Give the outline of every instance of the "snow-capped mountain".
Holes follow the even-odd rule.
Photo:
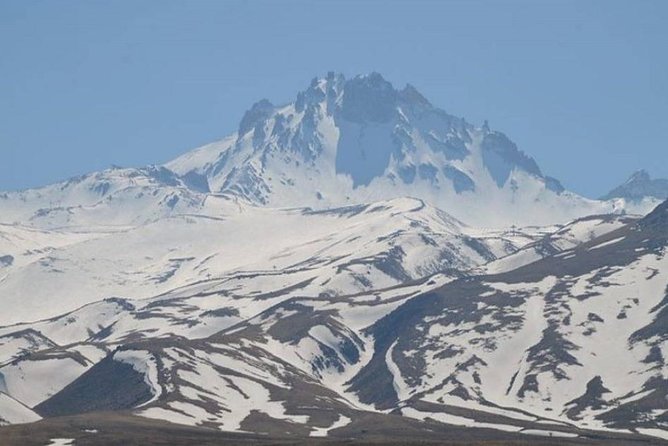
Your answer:
[[[645,202],[654,203],[658,204],[664,200],[668,199],[668,179],[653,179],[646,170],[641,170],[632,174],[626,182],[611,191],[601,199],[606,200],[623,199],[628,202],[640,203]]]
[[[265,99],[257,103],[243,115],[236,134],[187,153],[163,166],[150,166],[143,168],[111,168],[40,188],[0,194],[0,222],[47,229],[82,227],[114,228],[134,226],[171,215],[192,214],[217,216],[219,199],[210,207],[209,202],[213,196],[263,207],[307,207],[325,209],[412,196],[443,210],[469,225],[494,228],[562,223],[587,215],[613,213],[645,214],[657,204],[657,200],[638,200],[635,195],[613,196],[606,200],[590,200],[565,190],[557,180],[545,175],[534,160],[522,151],[504,134],[451,115],[433,105],[410,85],[398,90],[376,73],[347,80],[341,75],[330,73],[324,78],[318,78],[289,105],[275,106]]]
[[[235,135],[188,153],[167,164],[168,168],[182,175],[195,173],[207,177],[212,191],[241,198],[255,204],[267,206],[309,206],[321,208],[406,196],[420,198],[475,226],[495,227],[516,225],[562,223],[581,216],[619,211],[625,204],[590,200],[564,190],[558,180],[544,175],[534,160],[523,152],[503,133],[491,130],[487,124],[477,127],[434,106],[410,85],[398,91],[378,73],[347,79],[331,72],[324,78],[314,79],[308,89],[299,93],[294,103],[278,107],[265,100],[256,103],[244,116]],[[648,212],[651,207],[630,210]]]

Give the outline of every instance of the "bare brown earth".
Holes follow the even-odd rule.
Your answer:
[[[227,433],[209,429],[184,426],[133,416],[127,413],[109,412],[45,419],[37,423],[0,427],[0,446],[45,446],[54,438],[74,438],[76,446],[142,446],[165,445],[174,446],[245,445],[257,444],[262,445],[385,445],[508,446],[565,446],[588,445],[637,446],[668,444],[659,440],[640,436],[593,436],[587,439],[556,439],[504,433],[492,430],[451,427],[436,424],[415,422],[398,416],[384,415],[354,421],[349,429],[342,429],[338,432],[332,432],[333,437],[327,439],[284,437],[278,436],[270,437],[254,434]]]

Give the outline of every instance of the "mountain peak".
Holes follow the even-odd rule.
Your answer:
[[[267,99],[262,99],[251,106],[251,107],[244,115],[239,125],[238,133],[240,137],[245,134],[270,116],[274,109],[274,105]]]
[[[295,103],[295,111],[302,112],[308,105],[312,106],[327,100],[328,104],[327,111],[334,113],[338,113],[348,121],[360,123],[379,123],[388,122],[396,112],[397,108],[402,105],[414,109],[433,109],[432,105],[413,85],[407,84],[401,91],[396,88],[378,72],[357,75],[347,80],[343,74],[331,71],[323,78],[317,77],[313,78],[308,88],[298,93]]]
[[[345,83],[343,97],[341,107],[342,116],[349,121],[360,123],[368,122],[375,123],[379,123],[388,122],[392,117],[396,109],[398,93],[394,88],[391,83],[385,80],[379,73],[374,72],[367,75],[356,76]]]
[[[642,182],[642,183],[651,181],[651,178],[648,172],[644,169],[642,169],[635,171],[629,178],[625,184],[628,184]]]
[[[334,207],[407,196],[414,196],[450,212],[465,222],[495,227],[516,224],[537,224],[564,221],[590,213],[612,212],[612,206],[567,193],[556,179],[545,176],[534,159],[519,148],[502,132],[490,129],[488,125],[477,127],[435,106],[411,84],[399,89],[377,72],[347,78],[342,74],[331,71],[324,76],[313,78],[307,88],[298,93],[294,103],[277,106],[265,99],[254,104],[241,120],[238,134],[226,142],[198,149],[167,165],[181,175],[193,171],[206,177],[213,192],[271,207],[310,206],[314,208]],[[491,213],[496,218],[490,223],[485,216]]]
[[[640,201],[646,198],[652,198],[662,200],[668,199],[668,180],[664,179],[652,179],[649,173],[646,170],[642,169],[634,172],[622,185],[615,188],[601,199],[610,199],[621,198],[636,202]]]

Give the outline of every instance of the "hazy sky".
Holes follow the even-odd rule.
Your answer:
[[[1,0],[0,5],[0,190],[33,187],[113,165],[134,166],[164,162],[187,150],[234,132],[244,111],[256,100],[266,97],[275,103],[289,102],[315,77],[333,69],[348,76],[377,71],[400,88],[409,81],[437,106],[477,124],[488,118],[491,127],[509,135],[520,148],[535,158],[545,173],[558,178],[570,189],[589,196],[599,196],[625,179],[634,169],[646,168],[655,176],[668,177],[668,1],[613,0],[396,2],[380,1],[319,2],[311,1],[63,1]]]

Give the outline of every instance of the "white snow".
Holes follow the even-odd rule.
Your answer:
[[[648,428],[637,428],[637,431],[642,434],[659,438],[666,440],[668,440],[668,432],[667,430]]]
[[[217,423],[223,431],[241,431],[241,425],[245,418],[254,410],[262,412],[273,418],[304,424],[308,422],[308,416],[296,415],[286,415],[283,403],[272,399],[269,388],[277,382],[275,377],[268,372],[267,365],[259,360],[238,371],[232,369],[226,372],[221,367],[233,366],[228,357],[222,354],[208,354],[204,352],[196,351],[192,354],[184,351],[171,350],[170,355],[176,364],[188,364],[188,370],[178,370],[178,376],[193,387],[184,384],[178,389],[187,400],[170,402],[165,406],[142,409],[137,414],[150,418],[163,419],[171,422],[196,426],[206,422]],[[215,403],[219,409],[214,412],[207,412],[201,405],[206,397],[207,404]],[[239,372],[248,375],[239,377]]]
[[[409,407],[405,407],[401,409],[402,415],[412,418],[423,420],[428,418],[433,420],[452,425],[461,426],[492,429],[511,432],[519,432],[522,428],[518,426],[495,423],[478,422],[472,419],[454,415],[443,412],[428,412],[418,411]]]
[[[73,446],[75,443],[75,439],[71,438],[52,438],[48,444],[45,446]]]
[[[388,349],[385,356],[385,360],[387,367],[391,374],[393,378],[393,386],[396,393],[400,402],[408,398],[411,394],[411,388],[405,382],[402,377],[401,372],[398,366],[394,361],[392,357],[393,352],[397,342],[396,340]]]
[[[5,384],[5,392],[27,406],[33,407],[55,394],[87,370],[88,366],[83,365],[69,357],[54,357],[51,359],[44,358],[37,360],[20,360],[0,367],[0,375],[3,379]]]
[[[0,426],[10,424],[18,424],[34,422],[42,418],[31,409],[3,392],[0,392]]]
[[[287,298],[291,295],[346,295],[394,286],[405,280],[402,276],[392,277],[380,269],[376,261],[401,250],[402,256],[396,258],[410,279],[419,279],[449,268],[465,270],[485,263],[487,259],[469,245],[468,239],[473,237],[500,257],[520,247],[528,239],[496,232],[472,230],[440,211],[414,199],[399,199],[373,204],[354,212],[345,209],[316,214],[306,209],[266,209],[243,205],[222,204],[214,206],[218,213],[214,219],[203,215],[173,216],[111,233],[87,234],[87,238],[50,251],[21,266],[11,268],[0,285],[6,308],[13,309],[0,314],[0,325],[50,317],[111,296],[146,298],[161,295],[165,298],[183,295],[198,287],[232,294],[231,305],[240,311],[239,317],[223,318],[203,318],[197,314],[198,326],[192,328],[193,335],[204,337],[262,311],[265,301],[237,298],[295,288],[280,297]],[[88,329],[96,330],[99,323],[112,324],[113,318],[100,322],[99,308],[93,308],[89,314],[77,313],[90,320],[85,327],[81,324],[60,324],[57,334],[50,330],[48,336],[56,342],[83,342]],[[220,298],[196,298],[196,305],[201,308],[220,309]],[[128,323],[133,327],[137,321],[123,319],[113,328],[120,331]],[[163,324],[155,328],[166,334],[176,330]],[[118,308],[110,306],[106,311],[119,312]]]
[[[593,250],[602,248],[619,242],[625,239],[623,238],[625,237],[619,237],[614,239],[601,243],[598,244],[589,248],[589,250]]]

